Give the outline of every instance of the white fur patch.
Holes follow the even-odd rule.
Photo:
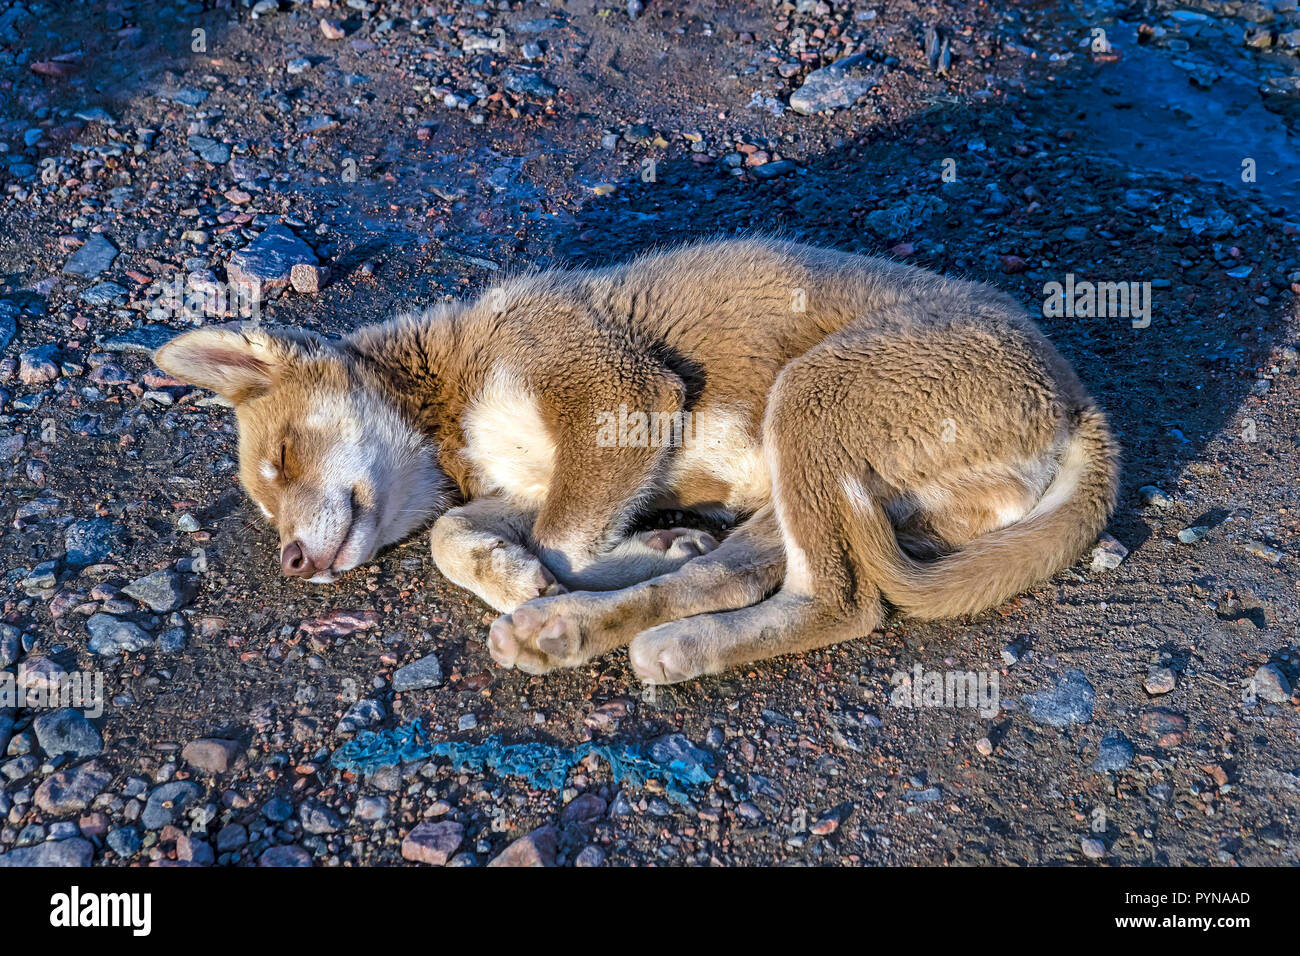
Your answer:
[[[268,460],[264,460],[260,465],[259,470],[260,474],[265,480],[270,481],[274,480],[278,475],[278,469],[275,464]]]
[[[872,496],[867,492],[865,487],[861,481],[851,476],[846,476],[842,481],[842,488],[851,507],[856,511],[865,515],[873,514],[876,506]]]
[[[258,500],[256,504],[264,516],[269,520],[273,520],[275,515]]]
[[[780,490],[779,467],[775,450],[765,457],[773,491],[771,498],[782,536],[786,560],[786,567],[783,590],[802,595],[812,594],[813,588],[812,577],[805,552],[795,541],[791,533]]]
[[[497,368],[484,388],[473,400],[461,420],[466,445],[462,453],[491,491],[497,491],[522,503],[538,505],[545,499],[554,470],[556,449],[540,412],[537,400],[516,377],[505,369]]]
[[[754,435],[747,417],[740,408],[716,406],[693,412],[694,430],[692,439],[685,444],[676,457],[671,484],[687,474],[703,472],[727,484],[731,488],[725,505],[734,510],[754,510],[767,502],[772,494],[772,482],[761,444]]]

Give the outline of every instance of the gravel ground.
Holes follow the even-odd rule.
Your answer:
[[[1297,395],[1300,193],[1293,129],[1300,116],[1300,18],[1295,1],[1183,4],[883,2],[418,2],[98,3],[8,3],[0,14],[0,666],[29,696],[0,703],[0,864],[208,865],[541,864],[1297,864],[1300,844]],[[230,411],[151,366],[149,351],[180,329],[232,317],[218,293],[238,277],[263,289],[262,321],[341,333],[407,305],[472,294],[504,270],[615,261],[665,241],[746,230],[767,231],[991,281],[1039,312],[1052,281],[1150,282],[1150,319],[1045,314],[1042,323],[1111,415],[1126,452],[1120,505],[1099,553],[996,611],[967,622],[903,623],[843,645],[645,694],[621,655],[543,679],[496,669],[483,647],[491,612],[441,579],[417,538],[326,590],[279,577],[273,536],[238,490]],[[417,718],[434,741],[638,745],[704,772],[683,803],[661,779],[616,782],[606,762],[587,755],[558,787],[434,757],[364,772],[343,770],[331,756],[360,731],[400,728]],[[56,709],[37,695],[81,673],[103,678],[103,715]],[[969,672],[997,706],[973,708],[926,695],[933,678]]]

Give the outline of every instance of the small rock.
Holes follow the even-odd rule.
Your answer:
[[[808,75],[801,86],[790,96],[789,103],[791,109],[803,115],[811,115],[825,110],[851,107],[864,95],[877,85],[883,77],[883,68],[876,66],[864,53],[841,59]]]
[[[315,802],[310,801],[302,804],[299,809],[299,820],[305,832],[318,835],[338,832],[343,826],[342,820],[337,813],[325,806]]]
[[[194,598],[196,590],[193,584],[172,571],[163,569],[129,583],[121,589],[123,594],[147,606],[156,613],[168,613],[178,610]]]
[[[607,807],[606,801],[596,794],[592,793],[583,793],[575,798],[562,809],[560,816],[561,822],[565,824],[584,824],[593,822],[604,815]]]
[[[1172,669],[1168,667],[1157,667],[1150,671],[1144,681],[1144,687],[1149,694],[1154,695],[1167,694],[1175,689],[1176,678]]]
[[[444,678],[439,661],[434,653],[396,670],[392,683],[394,692],[403,692],[438,687],[443,684]]]
[[[107,841],[110,848],[121,857],[130,858],[140,851],[142,843],[141,833],[134,827],[123,827],[108,832]]]
[[[50,757],[66,754],[76,757],[94,757],[103,750],[103,739],[97,728],[79,711],[69,708],[60,709],[38,715],[33,724],[39,746]]]
[[[231,155],[231,148],[229,144],[222,143],[211,138],[197,135],[190,135],[187,141],[188,147],[206,161],[214,165],[223,165],[229,162]]]
[[[1128,555],[1128,549],[1117,540],[1108,534],[1103,533],[1099,536],[1098,543],[1092,553],[1091,570],[1098,573],[1102,573],[1117,568]]]
[[[546,825],[514,841],[488,863],[488,867],[545,867],[554,865],[557,849],[557,832],[553,826]]]
[[[91,636],[89,644],[90,650],[103,656],[115,656],[122,653],[136,653],[153,645],[154,641],[150,635],[137,625],[103,612],[92,615],[87,621],[87,628]]]
[[[555,86],[536,73],[513,71],[506,75],[504,86],[507,90],[515,94],[531,96],[545,99],[554,96],[558,90]]]
[[[242,746],[238,740],[214,738],[205,738],[192,741],[182,749],[182,758],[193,767],[210,774],[224,773],[232,767],[242,752]]]
[[[321,266],[305,263],[297,263],[290,268],[290,283],[295,292],[302,294],[316,294],[324,287],[327,274],[327,270]]]
[[[1092,718],[1095,690],[1082,671],[1074,669],[1056,678],[1052,687],[1040,693],[1025,695],[1031,720],[1061,728],[1077,723],[1086,723]]]
[[[1251,678],[1250,687],[1256,697],[1268,703],[1282,704],[1290,702],[1292,694],[1292,689],[1287,679],[1281,670],[1275,665],[1270,663],[1260,666]]]
[[[386,714],[383,704],[377,700],[371,699],[363,699],[357,701],[350,706],[335,728],[335,734],[352,734],[372,726],[383,720]]]
[[[423,822],[409,832],[403,840],[401,847],[401,853],[404,859],[439,866],[444,866],[460,847],[464,834],[464,828],[462,824],[452,821]]]
[[[258,859],[258,867],[311,867],[311,855],[302,847],[296,845],[273,846],[264,851]]]
[[[318,265],[316,253],[284,225],[276,224],[266,228],[253,242],[232,256],[227,264],[227,277],[231,284],[241,287],[258,299],[264,299],[270,294],[284,289],[290,284],[293,265]]]
[[[65,559],[70,565],[85,566],[105,561],[122,542],[122,529],[111,521],[101,518],[93,518],[75,522],[68,527],[64,537]]]
[[[1135,751],[1130,741],[1122,734],[1116,731],[1111,731],[1104,736],[1098,746],[1098,754],[1091,766],[1092,770],[1098,772],[1113,772],[1123,770],[1129,766],[1134,756]]]
[[[111,267],[119,251],[108,238],[100,233],[93,233],[81,247],[68,259],[63,268],[65,274],[77,275],[86,278],[94,278]]]
[[[57,345],[49,344],[25,350],[19,357],[19,378],[24,384],[36,385],[55,380],[60,375],[59,360],[60,349]]]
[[[158,786],[148,798],[140,821],[147,830],[157,830],[174,823],[199,796],[202,790],[196,783],[189,781],[176,781]]]
[[[1193,526],[1180,530],[1177,534],[1177,538],[1181,543],[1190,544],[1199,541],[1209,530],[1209,526]]]
[[[110,773],[98,771],[95,761],[60,772],[47,778],[37,789],[34,798],[37,806],[45,812],[55,815],[66,815],[86,809],[97,795],[101,793],[112,779]]]
[[[1089,859],[1101,859],[1106,855],[1107,849],[1105,845],[1102,841],[1092,838],[1083,838],[1081,841],[1081,847],[1083,855]]]
[[[0,855],[0,867],[88,867],[93,859],[93,845],[85,839],[76,837],[68,839],[50,841],[27,847],[18,848]]]
[[[1173,507],[1174,501],[1166,493],[1156,486],[1147,485],[1140,488],[1138,492],[1140,498],[1144,505],[1155,507],[1164,510]]]
[[[606,858],[605,850],[595,845],[588,845],[579,852],[574,861],[574,866],[586,868],[603,866]]]

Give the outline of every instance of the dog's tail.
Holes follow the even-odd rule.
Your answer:
[[[1074,561],[1098,537],[1114,507],[1118,478],[1119,451],[1102,413],[1093,406],[1079,410],[1057,473],[1036,505],[1021,520],[976,539],[958,551],[929,562],[918,562],[902,552],[890,523],[878,507],[851,524],[857,535],[856,548],[886,598],[911,618],[936,619],[979,613],[1038,583]]]

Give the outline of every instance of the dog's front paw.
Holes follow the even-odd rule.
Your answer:
[[[692,629],[689,618],[656,626],[637,635],[628,647],[631,667],[643,683],[658,685],[677,683],[695,678],[714,670],[707,659],[705,643]]]

